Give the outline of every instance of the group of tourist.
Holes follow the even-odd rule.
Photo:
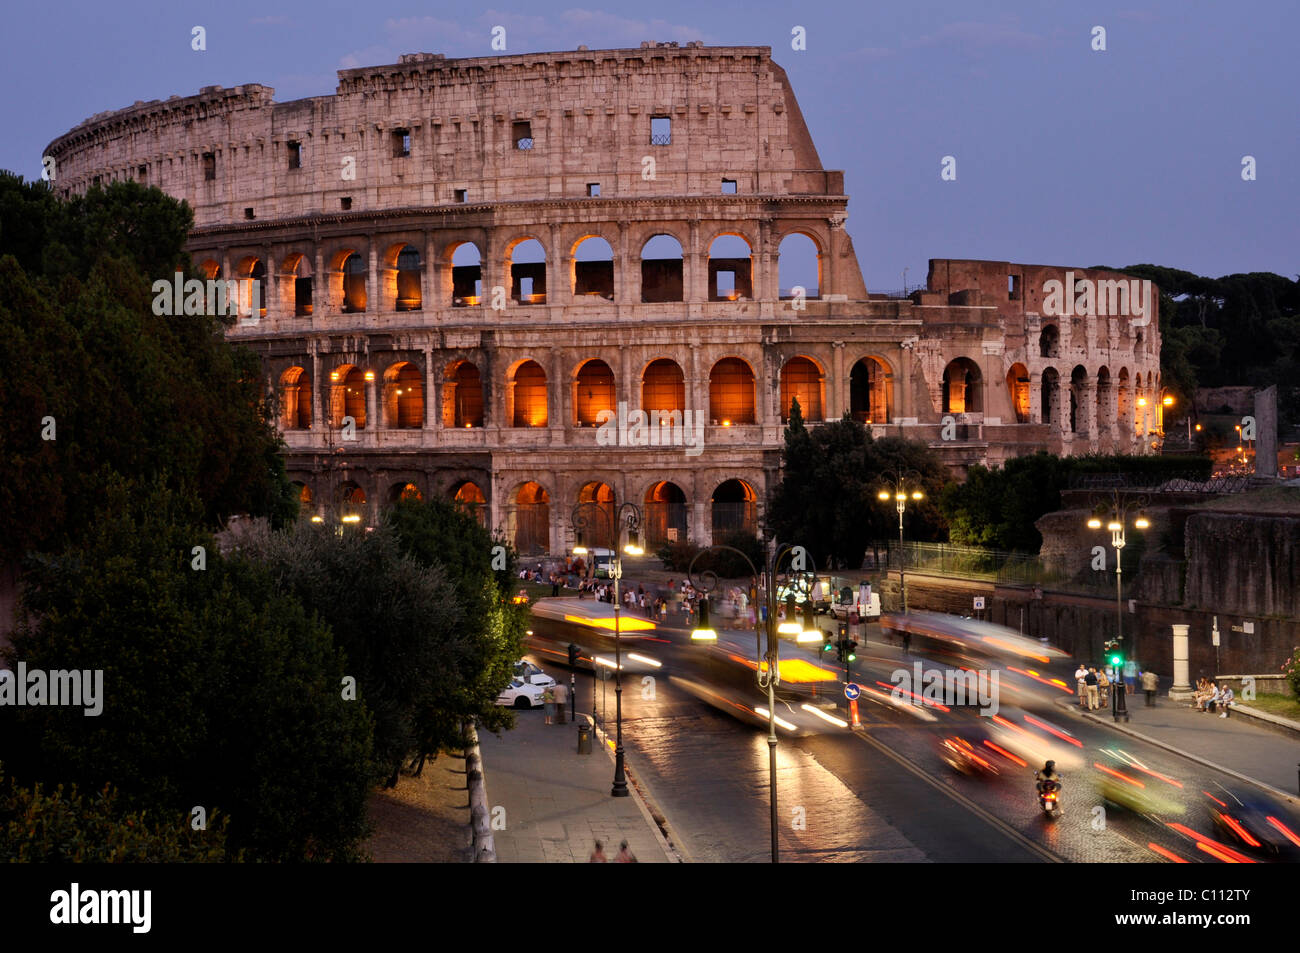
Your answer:
[[[1227,718],[1230,708],[1234,703],[1235,694],[1230,686],[1219,687],[1215,682],[1205,677],[1200,677],[1197,682],[1193,695],[1191,707],[1202,712],[1218,712],[1220,718]]]

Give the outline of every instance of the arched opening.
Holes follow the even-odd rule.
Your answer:
[[[218,261],[211,259],[204,259],[197,267],[198,273],[206,280],[215,280],[221,278],[221,267]]]
[[[681,425],[685,409],[685,398],[684,375],[680,366],[671,359],[662,358],[652,361],[643,372],[641,408],[646,412],[648,424],[653,428]]]
[[[713,537],[716,541],[721,535],[731,532],[755,533],[756,524],[756,504],[757,496],[751,485],[744,481],[736,479],[730,479],[719,485],[712,494],[712,527]]]
[[[529,481],[521,486],[515,495],[515,524],[514,543],[516,550],[522,554],[532,554],[546,552],[549,548],[550,516],[550,495],[539,483]]]
[[[359,313],[366,311],[367,301],[367,290],[366,286],[367,268],[365,261],[360,254],[353,252],[344,260],[342,268],[343,288],[343,301],[342,312],[347,313]]]
[[[1125,423],[1132,420],[1133,410],[1133,403],[1132,390],[1130,384],[1130,376],[1127,368],[1121,368],[1117,378],[1117,415],[1120,426],[1120,435],[1122,439],[1127,439]]]
[[[266,272],[266,265],[260,258],[249,257],[242,260],[235,268],[235,275],[238,280],[238,315],[251,317],[253,313],[253,304],[257,304],[258,317],[266,317],[267,291]]]
[[[674,237],[666,234],[658,234],[650,238],[643,246],[641,252],[641,301],[649,303],[679,302],[683,300],[683,256],[681,243]]]
[[[445,373],[443,408],[443,422],[445,427],[464,428],[482,427],[484,423],[484,407],[482,383],[478,368],[471,361],[461,360],[450,365]]]
[[[1054,323],[1043,326],[1040,333],[1039,342],[1040,357],[1047,358],[1054,358],[1059,357],[1059,329]]]
[[[401,247],[396,257],[395,292],[397,311],[411,311],[420,309],[422,302],[421,280],[422,266],[420,253],[415,246],[408,244]]]
[[[755,386],[754,374],[747,363],[737,358],[729,357],[718,361],[710,371],[710,418],[713,424],[728,426],[736,424],[753,424],[755,420]]]
[[[351,481],[345,481],[339,485],[336,497],[336,504],[342,523],[365,523],[365,510],[367,499],[365,492],[359,485]]]
[[[602,411],[615,411],[615,380],[612,370],[603,360],[595,359],[587,361],[579,368],[575,382],[574,406],[577,426],[594,426],[599,423],[598,416]]]
[[[1059,374],[1055,368],[1050,367],[1043,370],[1040,387],[1040,410],[1041,418],[1040,422],[1055,426],[1059,418],[1059,403],[1060,397]]]
[[[1030,376],[1027,368],[1022,363],[1016,363],[1007,371],[1006,382],[1012,407],[1017,423],[1028,423],[1030,419]]]
[[[332,425],[336,428],[343,427],[345,418],[352,418],[357,429],[364,429],[366,425],[366,405],[365,382],[363,372],[354,365],[343,365],[330,373],[330,411]]]
[[[869,356],[856,361],[850,372],[850,411],[854,419],[865,424],[887,424],[892,417],[892,377],[886,364],[879,358]]]
[[[792,401],[798,401],[804,419],[810,421],[819,421],[823,419],[822,399],[823,383],[821,371],[817,364],[805,357],[794,357],[783,365],[780,378],[782,422],[789,422]]]
[[[390,503],[395,503],[401,500],[423,501],[423,496],[416,484],[409,482],[401,482],[393,485],[389,494],[389,499]]]
[[[283,281],[289,298],[285,303],[286,307],[291,307],[295,316],[310,316],[313,312],[313,281],[311,265],[306,255],[296,254],[286,259],[284,263]]]
[[[293,366],[284,371],[280,378],[280,426],[282,430],[306,430],[311,428],[311,374],[300,366]]]
[[[752,281],[752,249],[748,242],[737,234],[719,235],[710,245],[708,268],[709,301],[723,301],[746,300],[753,298]]]
[[[520,304],[546,304],[546,257],[544,247],[537,239],[527,238],[517,242],[508,249],[507,260],[507,272],[510,276],[511,284],[511,299]]]
[[[476,482],[466,480],[459,483],[453,487],[452,498],[454,503],[464,511],[472,515],[480,525],[486,526],[487,516],[487,503],[485,495]]]
[[[670,543],[687,541],[687,502],[685,494],[676,484],[661,480],[647,489],[644,499],[644,523],[647,547],[657,548]]]
[[[314,502],[314,494],[309,486],[299,481],[294,481],[293,485],[296,491],[297,498],[299,503],[299,513],[300,517],[308,517]]]
[[[1069,398],[1070,402],[1069,428],[1071,433],[1080,434],[1086,431],[1085,403],[1088,378],[1086,369],[1081,365],[1077,365],[1072,372]]]
[[[477,306],[482,301],[481,256],[474,242],[462,242],[453,249],[451,258],[452,296],[452,307]]]
[[[944,397],[943,412],[954,414],[983,412],[981,379],[980,368],[970,358],[956,358],[948,364],[943,373],[943,393]]]
[[[818,298],[820,293],[821,269],[820,253],[816,244],[807,234],[793,233],[783,238],[778,248],[779,260],[778,274],[779,280],[779,295],[782,300],[797,297],[799,293],[796,289],[802,288],[805,298]]]
[[[424,422],[424,375],[412,362],[401,362],[391,366],[384,374],[384,416],[388,427],[400,429],[420,429]]]
[[[575,297],[598,297],[612,301],[614,297],[614,265],[612,248],[606,240],[597,236],[588,236],[577,243],[574,250],[573,292]]]
[[[546,427],[548,423],[547,382],[545,371],[536,361],[528,360],[519,366],[514,373],[512,384],[513,398],[513,414],[512,427]]]
[[[575,518],[575,526],[577,530],[578,542],[589,547],[608,548],[618,542],[614,536],[614,493],[610,486],[602,482],[589,482],[582,487],[578,495],[579,506]]]
[[[1108,367],[1102,366],[1097,373],[1095,389],[1094,416],[1099,436],[1109,439],[1110,434],[1110,402],[1112,398],[1112,389],[1113,385]]]

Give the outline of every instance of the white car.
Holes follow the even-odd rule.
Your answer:
[[[522,659],[515,664],[514,675],[518,679],[541,688],[554,687],[556,683],[555,679],[546,673],[536,664],[526,659]]]
[[[509,684],[499,695],[496,701],[496,705],[512,706],[519,709],[529,709],[543,704],[544,688],[540,686],[527,683],[516,677]]]

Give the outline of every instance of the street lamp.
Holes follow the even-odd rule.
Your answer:
[[[787,555],[795,556],[792,562],[811,561],[804,547],[789,545],[774,547],[766,574],[765,613],[760,613],[755,605],[756,652],[759,656],[757,679],[759,688],[767,691],[770,808],[771,824],[771,861],[779,863],[776,753],[777,742],[776,727],[775,685],[780,681],[778,627],[776,621],[776,577],[780,562]],[[699,640],[716,639],[716,633],[710,628],[707,615],[708,595],[718,584],[717,574],[711,570],[703,570],[698,580],[694,573],[695,564],[705,552],[726,551],[738,555],[748,565],[753,579],[759,579],[759,574],[752,560],[743,552],[731,546],[716,544],[699,551],[688,566],[687,576],[692,586],[703,593],[699,624],[691,638]],[[781,625],[787,634],[801,634],[803,628],[787,613],[786,621]],[[762,640],[764,630],[767,637],[767,646],[764,654]],[[811,619],[811,614],[805,612],[805,621]],[[795,571],[804,572],[802,567]]]
[[[625,768],[625,754],[622,740],[621,717],[621,643],[620,630],[622,554],[641,555],[644,551],[641,510],[634,503],[626,502],[614,508],[611,525],[612,559],[610,573],[614,580],[614,623],[616,652],[615,667],[616,695],[616,729],[615,772],[611,793],[613,797],[629,797]],[[598,502],[589,501],[577,505],[572,512],[572,521],[576,531],[577,543],[573,551],[578,556],[588,552],[584,542],[584,532],[590,523],[585,510],[596,506],[598,514],[603,515],[607,512]]]
[[[907,597],[905,583],[903,542],[904,526],[903,517],[908,502],[917,503],[924,499],[924,493],[914,485],[922,481],[921,473],[908,469],[899,471],[887,470],[882,472],[881,477],[893,485],[893,490],[882,488],[876,496],[882,502],[894,501],[899,520],[899,564],[901,597],[903,612],[907,612]],[[914,478],[913,488],[909,490],[907,484],[909,478]]]
[[[1144,509],[1146,500],[1142,499],[1124,501],[1116,489],[1111,505],[1100,503],[1086,525],[1093,530],[1105,529],[1111,533],[1111,544],[1116,554],[1117,616],[1117,644],[1121,663],[1127,662],[1127,654],[1123,645],[1122,569],[1121,556],[1126,544],[1126,529],[1131,515],[1136,511],[1131,521],[1135,529],[1144,531],[1151,526]],[[1126,688],[1121,664],[1121,669],[1112,683],[1112,708],[1113,720],[1118,721],[1121,715],[1126,722],[1130,719],[1126,704]]]

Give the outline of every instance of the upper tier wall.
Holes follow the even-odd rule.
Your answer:
[[[194,206],[197,227],[248,219],[279,219],[340,210],[346,203],[354,210],[582,198],[596,182],[603,197],[659,197],[721,194],[724,179],[734,180],[737,193],[843,195],[843,173],[824,171],[783,70],[772,61],[769,47],[656,48],[588,51],[449,60],[428,54],[405,55],[400,64],[339,71],[337,94],[276,104],[269,86],[208,87],[196,96],[149,102],[94,117],[52,142],[45,153],[55,158],[55,187],[81,192],[98,180],[133,179],[158,187]],[[670,119],[670,140],[652,142],[652,117]],[[293,143],[302,144],[296,168],[291,153]],[[401,155],[404,133],[409,131],[409,155]],[[524,131],[532,148],[516,145]]]

